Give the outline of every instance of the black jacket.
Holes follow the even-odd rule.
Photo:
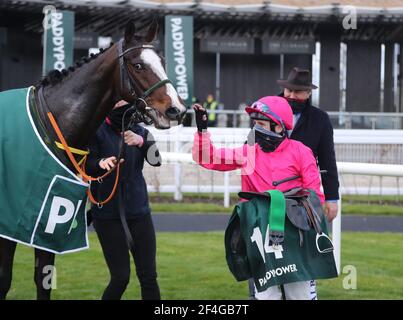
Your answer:
[[[339,199],[339,195],[338,191],[339,185],[337,168],[334,147],[333,132],[333,128],[328,115],[326,112],[315,107],[308,100],[293,131],[290,138],[300,141],[307,146],[313,151],[314,155],[317,160],[320,170],[327,170],[327,173],[322,173],[321,175],[324,192],[326,200],[335,200]]]
[[[153,137],[149,131],[140,125],[134,125],[129,129],[143,137],[144,143],[142,147],[130,146],[125,145],[124,161],[121,167],[120,180],[124,182],[125,198],[124,204],[127,219],[132,219],[150,213],[150,209],[148,199],[147,187],[142,172],[145,158],[151,166],[161,166],[161,159]],[[107,172],[99,167],[99,162],[102,158],[106,158],[112,156],[118,157],[121,135],[104,122],[96,132],[96,136],[90,145],[90,154],[87,161],[87,170],[90,175],[95,176],[99,176]],[[119,219],[118,197],[117,192],[112,199],[101,208],[93,204],[91,211],[95,219]],[[106,199],[112,191],[116,175],[116,169],[100,184],[96,181],[92,182],[91,187],[92,193],[97,201],[101,201]]]

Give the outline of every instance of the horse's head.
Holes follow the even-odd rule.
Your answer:
[[[152,119],[156,128],[165,129],[169,128],[171,120],[176,121],[180,124],[186,112],[186,108],[175,89],[168,79],[165,71],[163,58],[157,54],[154,48],[150,43],[154,40],[158,27],[158,23],[154,20],[148,30],[147,35],[140,35],[136,33],[133,21],[127,24],[125,31],[124,39],[118,44],[120,77],[121,87],[121,96],[124,100],[135,103],[136,107],[147,117]]]

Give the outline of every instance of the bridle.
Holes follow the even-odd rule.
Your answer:
[[[140,93],[143,91],[139,86],[131,74],[128,69],[127,64],[124,59],[124,56],[128,53],[134,50],[141,49],[150,49],[155,50],[154,46],[145,44],[131,47],[123,51],[123,44],[124,40],[122,38],[118,43],[118,55],[120,71],[120,80],[121,84],[120,88],[122,93],[126,91],[129,92],[130,96],[135,98],[133,105],[133,111],[132,119],[136,122],[143,122],[148,125],[152,124],[153,121],[149,114],[150,109],[151,109],[145,99],[153,92],[157,89],[168,83],[172,82],[168,79],[160,80],[142,93]]]

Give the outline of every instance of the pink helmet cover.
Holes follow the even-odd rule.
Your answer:
[[[278,124],[282,125],[278,119],[279,117],[287,130],[291,130],[293,127],[293,115],[292,110],[289,104],[285,98],[277,96],[267,96],[262,98],[261,98],[252,104],[252,106],[244,109],[249,114],[256,112],[260,113],[265,116],[268,117]],[[274,113],[277,117],[272,114]]]

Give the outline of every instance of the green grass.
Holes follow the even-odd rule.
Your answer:
[[[228,213],[229,215],[232,211],[233,207],[226,208],[222,205],[211,203],[151,203],[151,207],[153,212],[164,213],[181,213],[204,214],[216,214],[218,213],[223,214]]]
[[[403,205],[397,206],[387,205],[365,204],[355,204],[343,203],[342,206],[342,214],[361,215],[372,215],[377,216],[384,215],[403,216]]]
[[[223,198],[221,194],[201,194],[185,193],[183,201],[179,202],[173,201],[173,194],[169,193],[150,193],[150,202],[153,212],[157,212],[162,213],[167,212],[171,213],[212,214],[220,214],[231,213],[234,206],[238,200],[237,194],[231,194],[231,203],[230,208],[224,208],[223,203]],[[398,197],[394,196],[344,196],[342,204],[342,213],[356,215],[386,215],[403,216],[403,196]]]
[[[229,271],[225,260],[223,240],[223,232],[210,232],[206,233],[157,233],[157,259],[159,282],[163,299],[246,299],[248,290],[246,282],[237,282]],[[379,233],[342,233],[342,266],[353,265],[357,270],[357,290],[345,290],[342,285],[345,274],[336,279],[318,281],[319,299],[403,299],[403,256],[400,251],[403,246],[403,234]],[[91,250],[56,257],[57,275],[57,287],[52,294],[52,299],[99,299],[109,279],[108,273],[96,235],[92,232],[90,236]],[[35,299],[35,288],[33,282],[33,249],[19,244],[16,252],[13,284],[7,299]],[[132,267],[132,278],[123,299],[139,299],[139,285]]]
[[[386,203],[399,204],[403,204],[403,195],[343,195],[343,201],[351,203],[376,203],[381,204]],[[216,200],[223,201],[223,193],[188,193],[183,193],[184,198],[192,199],[211,200],[211,199]],[[168,200],[173,199],[173,193],[165,192],[162,193],[152,192],[149,195],[151,199],[156,198],[163,200]],[[231,201],[237,201],[238,199],[237,193],[230,193]]]
[[[373,203],[384,204],[382,203],[393,204],[398,205],[398,204],[402,205],[403,203],[403,195],[351,195],[343,195],[343,201],[353,203]]]

